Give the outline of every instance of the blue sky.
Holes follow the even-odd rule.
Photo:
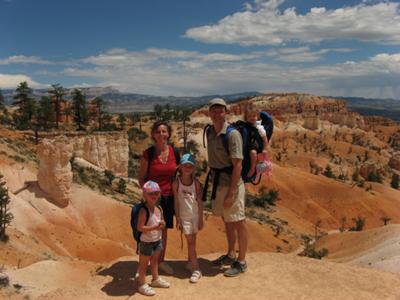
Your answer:
[[[60,83],[65,87],[112,86],[121,91],[159,95],[191,95],[222,94],[249,91],[272,92],[305,92],[319,95],[372,97],[379,98],[400,98],[400,1],[378,1],[372,0],[344,1],[252,0],[248,1],[230,0],[199,1],[191,0],[83,0],[0,0],[0,89],[14,88],[22,81],[27,81],[33,87],[47,87],[51,84]]]

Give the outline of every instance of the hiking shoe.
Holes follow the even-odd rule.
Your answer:
[[[217,260],[212,261],[212,264],[218,266],[226,265],[230,265],[235,262],[236,259],[231,257],[227,254],[225,254],[216,259]]]
[[[160,277],[156,278],[158,279],[152,281],[151,286],[151,287],[160,288],[168,288],[170,287],[170,283]]]
[[[138,289],[139,293],[146,296],[153,296],[155,295],[155,291],[147,284],[145,284],[141,285]]]
[[[242,273],[246,272],[247,268],[247,264],[245,263],[243,264],[238,261],[234,261],[236,262],[232,263],[231,267],[224,272],[224,275],[228,277],[234,277]]]
[[[189,281],[192,283],[197,283],[202,276],[202,275],[201,271],[197,270],[195,270],[192,274]]]
[[[172,267],[164,261],[159,264],[159,270],[160,270],[164,273],[168,275],[173,275],[174,273],[174,271]]]

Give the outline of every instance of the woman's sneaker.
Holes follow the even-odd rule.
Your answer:
[[[153,291],[152,287],[147,284],[145,284],[141,285],[138,289],[139,293],[146,296],[154,296],[156,294],[154,290]]]
[[[227,254],[225,254],[216,259],[217,260],[212,261],[212,264],[217,266],[230,265],[235,262],[236,258],[233,258],[231,257]]]
[[[173,275],[174,273],[174,271],[172,267],[164,261],[159,264],[159,270],[160,270],[166,274],[169,275]]]
[[[170,283],[160,277],[156,278],[158,279],[152,281],[151,286],[157,288],[168,288],[170,287]]]
[[[247,264],[245,263],[240,263],[239,261],[235,261],[231,266],[231,267],[224,272],[224,275],[228,277],[234,277],[238,275],[247,271]]]

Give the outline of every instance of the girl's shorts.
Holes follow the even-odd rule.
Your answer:
[[[181,219],[182,229],[183,234],[188,235],[194,234],[198,232],[198,218],[193,218],[189,219]]]
[[[140,255],[148,256],[152,256],[156,251],[160,251],[163,249],[161,240],[153,242],[144,242],[140,241],[139,246],[139,251]]]

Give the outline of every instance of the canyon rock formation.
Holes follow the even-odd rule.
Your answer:
[[[389,166],[394,169],[398,171],[400,171],[400,152],[395,154],[394,154],[389,161]]]
[[[68,205],[70,196],[70,190],[73,177],[70,160],[73,148],[71,144],[69,143],[67,138],[63,137],[54,141],[46,139],[38,146],[38,155],[40,159],[39,171],[37,177],[40,188],[52,197],[52,198],[57,205],[64,207]]]
[[[51,196],[57,205],[64,207],[68,205],[73,175],[70,162],[71,157],[76,157],[81,158],[103,169],[107,169],[113,171],[116,175],[127,176],[128,170],[129,150],[127,137],[122,134],[107,133],[106,134],[79,135],[68,138],[64,136],[58,137],[52,140],[48,139],[44,139],[38,147],[38,155],[40,162],[39,171],[37,177],[40,188]]]
[[[128,140],[126,136],[122,134],[95,134],[91,135],[79,136],[73,139],[73,146],[74,156],[82,158],[91,163],[101,168],[110,170],[118,175],[127,176],[128,170],[129,151],[128,144]]]

